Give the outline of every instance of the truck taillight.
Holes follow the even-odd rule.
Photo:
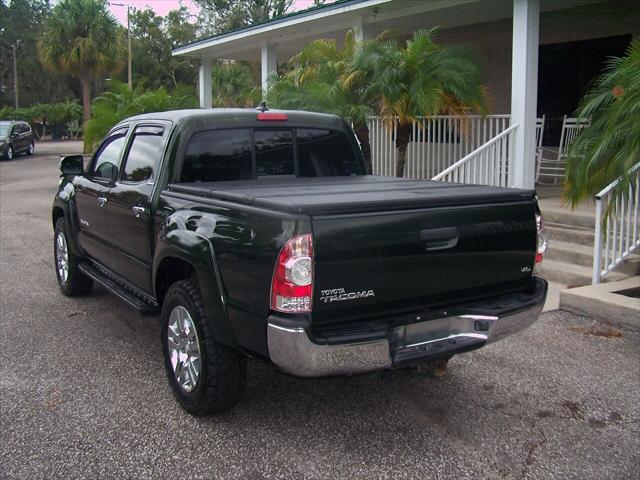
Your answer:
[[[537,273],[536,270],[541,263],[543,259],[544,254],[547,250],[548,242],[544,230],[542,217],[540,213],[536,213],[537,244],[536,251],[534,269],[533,273]]]
[[[278,257],[273,275],[271,295],[271,309],[276,311],[290,313],[311,311],[313,272],[313,247],[311,234],[305,234],[291,238],[283,247]]]

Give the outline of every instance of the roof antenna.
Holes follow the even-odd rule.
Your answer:
[[[262,112],[264,112],[269,109],[268,108],[266,104],[266,101],[261,101],[256,108],[258,110]]]

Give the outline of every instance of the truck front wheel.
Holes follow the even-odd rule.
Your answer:
[[[198,284],[195,279],[177,281],[169,289],[164,300],[162,310],[162,341],[165,367],[174,395],[183,408],[192,414],[199,416],[221,412],[231,409],[238,403],[243,392],[246,373],[246,359],[242,354],[219,343],[215,340],[206,317]]]
[[[70,297],[87,294],[91,292],[93,285],[93,280],[82,273],[78,267],[79,259],[70,251],[64,218],[59,218],[55,224],[54,237],[54,255],[56,274],[59,286],[63,294]]]

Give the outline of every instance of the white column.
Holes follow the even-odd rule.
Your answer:
[[[200,108],[212,108],[212,60],[207,58],[202,58],[199,70],[199,92]]]
[[[533,189],[535,179],[535,131],[537,100],[538,55],[539,43],[539,0],[513,0],[512,67],[511,112],[511,123],[520,125],[515,132],[511,162],[511,176],[509,184],[515,187]]]
[[[352,27],[355,33],[355,38],[356,42],[361,42],[370,40],[374,38],[373,30],[371,25],[365,23],[363,17],[359,17],[354,20],[353,27]]]
[[[261,52],[261,83],[263,91],[263,96],[265,95],[268,87],[267,80],[270,75],[277,72],[277,54],[275,45],[265,43],[262,47]]]

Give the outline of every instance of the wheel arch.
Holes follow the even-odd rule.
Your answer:
[[[158,302],[162,302],[171,284],[177,281],[194,276],[198,282],[202,297],[206,315],[217,340],[221,343],[231,347],[237,347],[237,341],[230,324],[226,307],[226,298],[217,266],[216,258],[210,241],[204,237],[191,231],[174,228],[168,231],[163,231],[158,237],[152,272],[154,294]]]
[[[83,257],[86,255],[79,243],[78,239],[79,229],[75,214],[75,190],[73,185],[66,177],[62,182],[54,199],[51,216],[52,222],[52,227],[55,229],[56,224],[61,218],[64,219],[67,231],[67,238],[70,249],[76,255]]]
[[[59,206],[54,206],[52,210],[52,222],[54,229],[60,217],[61,218],[65,218],[65,213],[63,208]]]
[[[157,268],[154,278],[154,285],[155,295],[158,303],[162,303],[167,292],[172,283],[195,276],[195,268],[190,262],[178,257],[168,255],[161,260]]]

